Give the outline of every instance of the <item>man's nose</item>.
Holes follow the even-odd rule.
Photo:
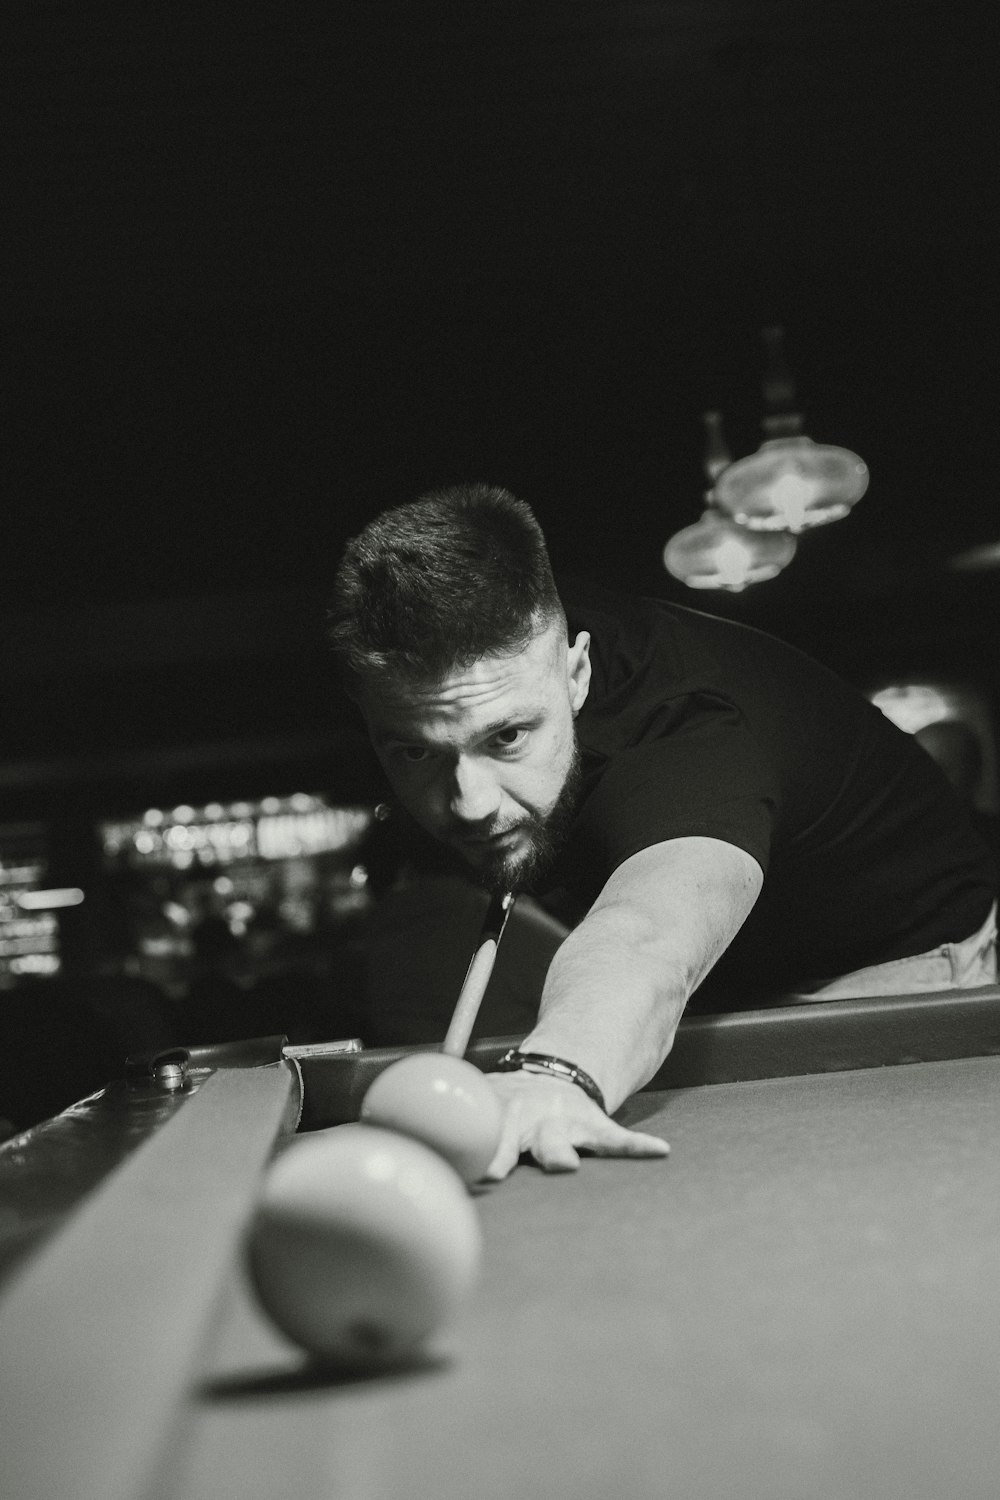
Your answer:
[[[475,759],[463,757],[455,764],[450,792],[450,807],[453,815],[465,822],[482,822],[494,816],[500,805],[500,789],[489,765]]]

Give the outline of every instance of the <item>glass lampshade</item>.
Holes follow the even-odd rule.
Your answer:
[[[749,531],[711,509],[706,511],[698,522],[676,534],[666,544],[663,557],[667,571],[691,588],[724,590],[738,592],[753,584],[775,577],[793,558],[798,544],[792,535]]]
[[[757,452],[728,466],[718,477],[713,496],[714,502],[740,525],[761,531],[782,531],[795,533],[843,518],[866,491],[870,479],[867,465],[854,453],[843,448],[817,444],[803,435],[766,440]]]

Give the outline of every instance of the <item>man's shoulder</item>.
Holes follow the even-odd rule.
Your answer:
[[[580,575],[560,575],[556,581],[566,613],[570,639],[583,630],[591,636],[591,659],[597,692],[683,695],[704,690],[718,692],[735,686],[730,661],[754,656],[752,649],[740,651],[736,643],[742,638],[745,649],[759,633],[739,623],[669,601],[613,590]],[[765,650],[770,638],[760,637]]]
[[[686,606],[606,586],[583,574],[559,574],[556,579],[558,591],[566,613],[570,632],[585,630],[598,640],[613,640],[620,650],[638,650],[649,640],[690,630],[699,631],[701,616]]]
[[[582,629],[674,634],[710,637],[718,633],[760,633],[738,622],[673,601],[609,587],[584,574],[559,572],[556,577],[557,588],[570,624]]]

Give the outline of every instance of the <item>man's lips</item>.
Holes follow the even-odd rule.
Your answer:
[[[512,838],[519,832],[520,825],[515,825],[488,835],[470,836],[463,837],[460,841],[464,846],[476,848],[485,848],[498,847]]]

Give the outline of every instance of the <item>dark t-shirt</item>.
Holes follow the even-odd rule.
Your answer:
[[[578,816],[551,879],[568,893],[567,915],[581,917],[613,870],[632,854],[666,839],[696,835],[715,837],[748,851],[765,871],[765,885],[754,909],[712,977],[712,986],[737,988],[744,997],[918,953],[970,935],[984,920],[995,892],[990,857],[958,798],[933,760],[852,687],[796,649],[754,629],[664,602],[629,599],[574,582],[561,587],[572,639],[579,630],[590,631],[593,674],[588,698],[576,721],[585,771]]]

